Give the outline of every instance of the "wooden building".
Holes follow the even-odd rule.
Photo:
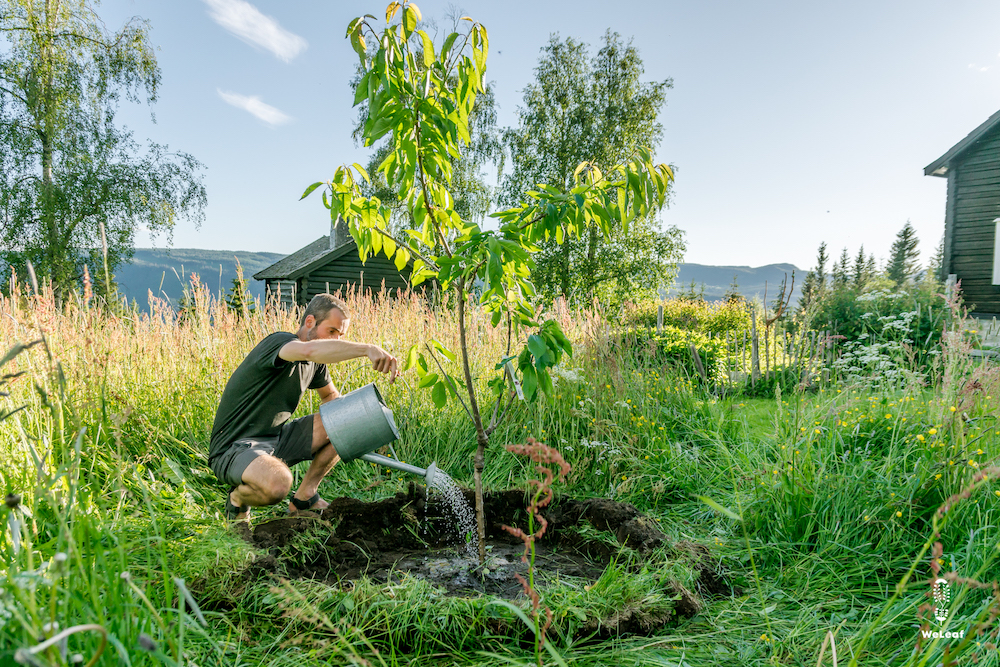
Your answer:
[[[947,193],[943,266],[943,273],[961,281],[965,302],[977,316],[1000,313],[1000,207],[1000,110],[924,169],[924,174],[947,178]]]
[[[347,230],[347,224],[340,222],[332,226],[330,235],[322,237],[253,275],[254,279],[265,281],[265,295],[269,298],[278,297],[284,305],[306,305],[316,295],[322,293],[335,293],[339,290],[346,292],[349,288],[362,289],[369,292],[382,290],[383,284],[390,293],[409,288],[409,278],[412,271],[412,259],[400,272],[383,253],[368,258],[364,264],[360,260],[356,243]]]

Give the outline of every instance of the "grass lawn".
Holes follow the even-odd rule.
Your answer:
[[[968,368],[936,387],[882,393],[838,386],[765,398],[717,398],[675,372],[611,350],[579,313],[562,322],[575,347],[549,398],[516,406],[493,438],[484,481],[488,490],[522,489],[534,474],[533,463],[500,447],[534,437],[559,450],[572,469],[555,490],[559,499],[603,499],[632,504],[666,537],[646,551],[619,545],[614,526],[579,525],[567,534],[608,549],[608,563],[590,578],[539,569],[541,604],[553,613],[545,664],[650,665],[818,664],[851,663],[873,665],[999,664],[995,644],[1000,599],[984,583],[995,581],[1000,550],[1000,489],[993,466],[1000,451],[998,371]],[[534,664],[530,602],[525,597],[455,596],[401,570],[386,582],[369,576],[342,582],[301,573],[323,556],[337,525],[319,523],[266,550],[245,543],[221,518],[223,490],[206,466],[207,443],[218,398],[231,370],[266,332],[298,328],[289,315],[269,310],[241,320],[204,302],[180,325],[164,310],[125,315],[0,299],[0,328],[6,341],[48,340],[10,359],[0,372],[25,374],[8,380],[0,413],[26,406],[0,423],[0,492],[19,495],[0,510],[0,664],[72,664],[76,653],[84,665],[106,644],[97,664],[271,665]],[[403,432],[395,451],[420,467],[434,461],[465,487],[472,486],[473,431],[458,404],[439,409],[410,381],[383,388]],[[426,313],[417,302],[355,301],[352,337],[400,352],[413,342],[437,338],[449,345],[457,335],[447,313]],[[324,497],[379,501],[407,492],[412,479],[355,461],[335,468],[319,490]],[[490,327],[482,327],[474,361],[478,370],[491,368],[504,343]],[[376,379],[359,362],[333,367],[334,382],[346,391]],[[931,581],[940,575],[949,580],[948,621],[933,618]],[[255,526],[282,515],[283,505],[255,511]],[[964,638],[921,638],[921,631],[964,632]],[[317,399],[307,395],[298,414],[315,411]]]

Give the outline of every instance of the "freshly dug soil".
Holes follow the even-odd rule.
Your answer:
[[[454,596],[484,594],[511,599],[525,593],[516,575],[527,573],[524,542],[503,529],[504,525],[527,529],[526,494],[522,491],[489,492],[484,498],[487,527],[487,563],[481,569],[474,555],[466,551],[464,536],[456,535],[454,518],[438,499],[428,499],[424,488],[411,483],[407,491],[374,503],[336,497],[324,511],[276,519],[254,526],[249,538],[255,546],[269,551],[269,557],[258,562],[260,570],[273,572],[285,577],[317,579],[340,585],[364,575],[378,582],[392,582],[406,574],[427,580]],[[666,538],[653,521],[629,504],[602,499],[558,498],[542,512],[549,524],[544,537],[536,542],[536,579],[571,576],[596,581],[624,545],[641,556],[663,546],[699,571],[698,591],[703,594],[729,594],[705,547],[688,543],[666,544]],[[633,633],[649,634],[668,622],[670,617],[655,617],[637,609],[621,609],[613,618],[594,620],[584,631],[600,636]],[[675,582],[672,593],[681,595],[674,612],[679,616],[694,616],[703,606],[698,596]],[[465,491],[467,501],[474,507],[473,492]]]
[[[335,498],[322,513],[276,519],[254,526],[251,539],[255,546],[269,550],[288,577],[319,579],[332,582],[355,579],[363,575],[384,583],[403,572],[429,580],[453,594],[487,593],[495,596],[515,597],[523,590],[514,575],[528,569],[521,559],[525,543],[503,530],[504,525],[527,529],[526,494],[522,491],[487,492],[484,499],[487,528],[488,561],[482,574],[465,550],[463,536],[456,535],[454,519],[440,502],[428,501],[424,488],[411,483],[407,492],[372,503],[349,498]],[[622,545],[643,553],[665,545],[665,537],[651,520],[629,504],[603,499],[558,498],[542,512],[549,524],[544,537],[536,542],[537,572],[597,579]],[[724,586],[712,570],[704,548],[680,543],[672,548],[710,576],[702,576],[712,593],[721,593]],[[315,533],[323,547],[293,554],[284,549],[301,533],[308,531]],[[576,528],[587,524],[606,533],[603,539],[584,539]],[[475,505],[472,491],[465,491],[470,506]]]

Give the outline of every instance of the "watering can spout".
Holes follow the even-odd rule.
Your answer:
[[[426,469],[421,468],[375,453],[371,453],[360,456],[360,459],[366,461],[425,478],[425,482],[429,485],[433,485],[433,481],[440,473],[439,469],[434,462]]]
[[[434,461],[428,467],[425,472],[424,479],[425,477],[425,483],[429,486],[435,486],[435,480],[438,476],[440,472]]]

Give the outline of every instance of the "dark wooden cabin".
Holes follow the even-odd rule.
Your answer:
[[[279,297],[282,303],[288,305],[306,305],[316,295],[322,293],[335,293],[339,290],[362,289],[367,292],[378,291],[384,286],[391,293],[409,288],[409,280],[412,269],[412,259],[400,272],[383,253],[368,258],[364,264],[360,260],[356,243],[347,230],[346,224],[339,222],[332,226],[330,236],[324,236],[253,275],[254,279],[265,281],[265,293],[268,298]]]
[[[943,274],[961,281],[965,301],[976,316],[1000,313],[1000,197],[1000,110],[924,169],[924,174],[948,178],[943,265]]]

